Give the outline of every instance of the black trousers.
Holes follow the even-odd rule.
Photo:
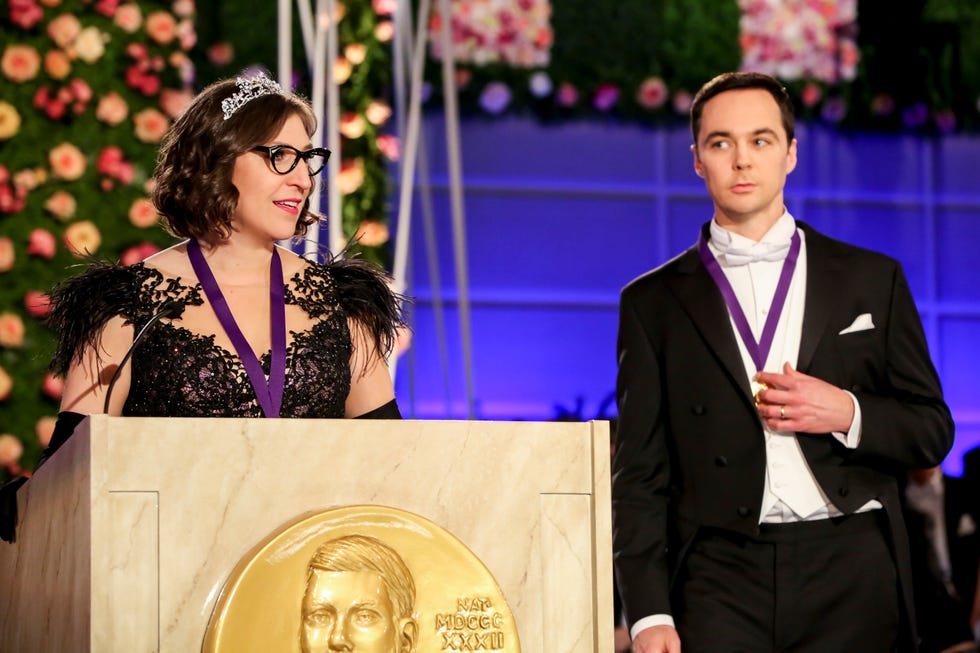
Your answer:
[[[750,538],[726,531],[706,530],[698,534],[674,586],[674,615],[684,653],[893,653],[897,648],[900,608],[900,595],[896,570],[885,533],[884,511],[874,511],[825,520],[773,525],[761,524],[759,536]]]

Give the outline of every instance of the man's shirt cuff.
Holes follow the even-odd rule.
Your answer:
[[[854,394],[845,390],[852,401],[854,409],[854,414],[850,428],[847,433],[839,432],[833,432],[833,436],[845,446],[850,449],[856,449],[861,439],[862,428],[861,430],[862,416],[859,402]]]
[[[630,631],[631,640],[635,638],[641,631],[654,626],[667,625],[673,627],[675,626],[672,616],[667,614],[658,614],[645,617],[637,621],[633,626]]]

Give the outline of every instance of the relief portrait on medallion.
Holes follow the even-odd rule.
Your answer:
[[[317,548],[307,567],[306,589],[302,600],[300,641],[302,653],[327,653],[337,651],[348,651],[352,653],[415,653],[418,636],[418,623],[414,616],[415,586],[412,575],[399,553],[376,538],[359,535],[350,535],[329,540]]]
[[[473,653],[521,653],[517,624],[502,590],[478,556],[449,531],[419,515],[386,506],[357,505],[334,508],[302,515],[274,531],[242,557],[219,589],[203,640],[200,653],[431,653],[467,651]]]

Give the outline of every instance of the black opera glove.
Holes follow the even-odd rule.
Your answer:
[[[356,419],[402,419],[396,400],[397,399],[393,399],[388,402],[363,414],[356,417]]]
[[[28,480],[28,476],[19,476],[11,479],[0,487],[0,539],[11,543],[15,542],[16,528],[18,522],[17,491]],[[48,460],[52,454],[66,442],[72,434],[77,426],[86,416],[82,414],[69,411],[63,411],[59,413],[49,445],[45,449],[35,470]]]

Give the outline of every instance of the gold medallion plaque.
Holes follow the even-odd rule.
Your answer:
[[[514,617],[497,583],[481,560],[452,534],[419,515],[384,506],[348,506],[303,516],[279,529],[252,550],[235,566],[219,595],[204,638],[202,653],[325,653],[336,651],[351,653],[434,653],[438,652],[521,653]]]

